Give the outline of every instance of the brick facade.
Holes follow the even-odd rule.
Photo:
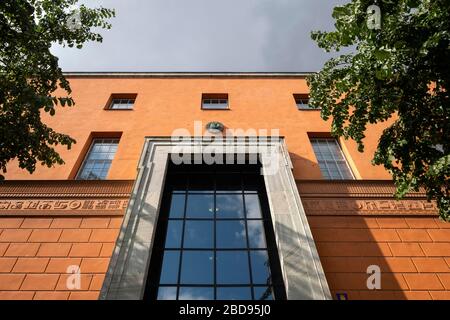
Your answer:
[[[426,200],[423,190],[410,194],[402,201],[394,200],[392,196],[394,188],[391,182],[385,181],[327,181],[298,181],[298,186],[302,199],[306,204],[311,201],[335,203],[341,210],[317,210],[317,206],[309,206],[305,207],[311,229],[332,295],[336,299],[338,294],[346,294],[350,300],[361,299],[450,299],[450,223],[443,222],[437,217],[435,209]],[[367,269],[371,265],[380,266],[381,276],[381,290],[368,290],[366,282],[368,278]]]
[[[0,299],[97,299],[114,246],[115,241],[122,221],[122,217],[54,217],[50,218],[34,217],[0,217]],[[66,284],[68,275],[67,268],[71,265],[79,265],[81,274],[81,290],[68,290]]]
[[[9,163],[5,182],[0,183],[0,299],[97,299],[131,193],[145,137],[170,137],[175,129],[184,128],[193,136],[203,133],[195,132],[195,122],[201,121],[203,126],[210,121],[221,121],[226,128],[263,130],[279,129],[279,134],[284,137],[293,166],[293,173],[333,298],[342,292],[350,299],[450,299],[450,224],[439,221],[435,203],[426,201],[424,191],[411,193],[404,200],[396,201],[392,196],[394,190],[389,173],[380,166],[373,166],[370,161],[381,133],[389,122],[367,127],[364,153],[359,153],[354,141],[341,139],[339,143],[356,179],[340,182],[324,180],[309,137],[329,137],[331,121],[323,121],[318,110],[298,111],[293,94],[305,94],[309,91],[304,74],[265,75],[163,74],[142,73],[128,75],[76,74],[68,75],[77,105],[73,108],[60,108],[54,118],[44,114],[44,122],[55,130],[72,136],[78,141],[70,150],[58,149],[66,164],[49,168],[39,165],[32,175],[19,168],[16,161]],[[94,137],[115,137],[120,135],[120,142],[105,181],[73,181]],[[230,110],[201,110],[201,93],[228,93]],[[113,93],[136,93],[135,109],[127,111],[104,110]],[[366,286],[367,267],[372,264],[380,266],[382,274],[381,290],[369,291]],[[68,265],[80,265],[82,277],[80,290],[67,290],[65,286]]]
[[[337,293],[347,293],[349,299],[450,299],[450,225],[434,217],[347,217],[325,216],[309,216],[308,218],[328,282],[334,298]],[[381,269],[381,290],[368,290],[366,284],[367,277],[366,270],[369,265],[378,265]]]
[[[368,214],[363,209],[355,207],[354,211],[348,210],[344,212],[307,210],[308,219],[330,289],[334,299],[339,294],[346,293],[349,299],[450,299],[450,224],[437,219],[436,212],[416,211],[417,205],[411,206],[413,214],[404,211],[382,215],[383,211]],[[93,213],[88,216],[73,215],[67,216],[0,216],[0,299],[97,299],[122,222],[123,215],[97,216]],[[390,182],[354,182],[298,181],[299,191],[305,204],[312,199],[319,201],[325,197],[341,205],[346,201],[383,201],[387,199],[395,202],[390,195],[394,189]],[[381,270],[381,290],[368,290],[366,285],[368,265],[378,265]],[[77,290],[67,290],[67,268],[71,265],[80,265],[81,279],[81,288]],[[17,181],[14,190],[39,196],[48,191],[41,187],[31,192],[30,186],[22,182],[22,187],[17,190]],[[111,182],[102,182],[109,193],[95,195],[102,197],[117,196],[117,186],[110,190]],[[423,201],[423,193],[411,194],[404,202]],[[92,194],[93,185],[77,191],[83,193],[83,198]],[[14,199],[14,193],[6,191],[4,186],[3,193]],[[130,191],[131,182],[121,192]],[[81,182],[65,182],[75,184]]]

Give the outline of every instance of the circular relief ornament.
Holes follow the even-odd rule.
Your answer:
[[[206,128],[208,132],[216,134],[219,133],[223,132],[224,128],[224,126],[221,122],[213,121],[206,124]]]

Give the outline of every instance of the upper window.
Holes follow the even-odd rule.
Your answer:
[[[110,105],[110,108],[108,109],[115,110],[128,110],[133,109],[134,105],[134,99],[113,99]]]
[[[209,110],[214,110],[216,109],[220,110],[229,109],[228,96],[228,94],[203,94],[202,97],[202,109]]]
[[[309,104],[309,95],[307,94],[294,94],[294,98],[297,106],[299,110],[320,110],[320,108],[315,107]]]
[[[135,94],[113,94],[109,100],[106,109],[111,110],[133,110],[135,101],[137,95]]]
[[[326,179],[335,180],[354,179],[352,172],[336,139],[330,138],[311,138],[311,142],[320,167],[321,171],[323,175]]]
[[[92,143],[84,161],[81,168],[78,173],[76,179],[79,180],[102,180],[106,179],[110,166],[116,152],[119,143],[119,139],[116,138],[112,139],[94,139]]]

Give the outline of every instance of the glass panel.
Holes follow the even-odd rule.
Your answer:
[[[178,280],[179,259],[180,253],[179,251],[166,251],[164,254],[161,275],[160,280],[160,284],[176,284]]]
[[[262,218],[260,203],[259,198],[257,194],[247,194],[243,197],[245,197],[245,202],[246,208],[247,218]]]
[[[177,288],[175,287],[159,287],[158,292],[157,300],[176,300]]]
[[[241,176],[240,174],[217,174],[216,177],[216,191],[219,193],[225,193],[223,192],[232,193],[242,193]]]
[[[213,221],[191,221],[187,220],[185,225],[184,236],[184,248],[213,248],[214,243],[213,238]]]
[[[185,196],[186,195],[180,194],[173,194],[172,197],[171,201],[171,205],[169,213],[169,218],[182,218],[184,214]]]
[[[213,195],[199,194],[189,194],[188,196],[187,203],[186,218],[213,218],[214,213],[213,209],[214,205],[214,199]]]
[[[338,162],[339,169],[341,173],[342,174],[344,179],[351,179],[353,178],[352,174],[349,169],[345,162]]]
[[[168,223],[168,227],[167,229],[165,247],[168,248],[180,248],[181,246],[181,240],[183,221],[177,220],[170,220]]]
[[[249,270],[248,255],[246,251],[217,251],[217,284],[250,284]]]
[[[216,244],[218,248],[247,248],[246,237],[245,224],[244,220],[240,220],[236,221],[216,221]]]
[[[214,299],[214,288],[210,287],[181,287],[180,289],[179,300],[210,300]]]
[[[132,109],[134,104],[134,100],[130,99],[113,99],[111,103],[110,109],[122,110],[127,109]]]
[[[197,173],[190,176],[189,183],[189,190],[190,192],[199,193],[212,193],[214,190],[214,182],[213,178],[211,174],[205,174]]]
[[[202,108],[207,109],[227,109],[228,107],[228,100],[226,99],[203,99],[202,102]]]
[[[341,175],[340,174],[336,163],[335,162],[327,161],[326,165],[327,165],[332,179],[341,179]]]
[[[271,287],[254,287],[254,294],[255,300],[274,300],[273,293],[273,291]]]
[[[220,300],[252,300],[251,289],[250,287],[220,287],[218,288],[217,289],[217,299]]]
[[[258,182],[260,181],[260,177],[258,175],[248,174],[246,175],[244,175],[244,192],[247,193],[256,193],[258,190]]]
[[[331,150],[327,149],[325,149],[320,151],[320,156],[321,160],[333,160],[334,158],[333,154],[332,154]]]
[[[214,256],[213,251],[184,251],[183,254],[182,259],[181,280],[181,284],[213,284],[213,260]]]
[[[270,279],[270,267],[268,255],[266,250],[258,250],[256,251],[251,251],[250,253],[252,272],[253,283],[258,284],[271,284]]]
[[[261,220],[248,220],[247,223],[248,232],[249,244],[251,248],[265,248],[266,246],[266,241],[265,237],[263,221]]]
[[[185,175],[169,175],[166,181],[166,182],[171,188],[173,192],[178,193],[186,192],[187,186],[187,180]]]
[[[230,194],[228,195],[217,195],[216,198],[217,214],[217,218],[244,218],[243,202],[243,198],[242,194]]]

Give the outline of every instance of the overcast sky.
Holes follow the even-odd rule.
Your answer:
[[[318,71],[329,56],[310,39],[310,30],[331,30],[333,25],[331,15],[333,6],[349,1],[341,0],[102,0],[85,0],[91,8],[101,5],[116,9],[116,18],[111,19],[112,29],[101,31],[104,36],[103,43],[89,43],[82,50],[65,48],[54,46],[53,51],[60,59],[60,64],[64,71],[301,71]]]

